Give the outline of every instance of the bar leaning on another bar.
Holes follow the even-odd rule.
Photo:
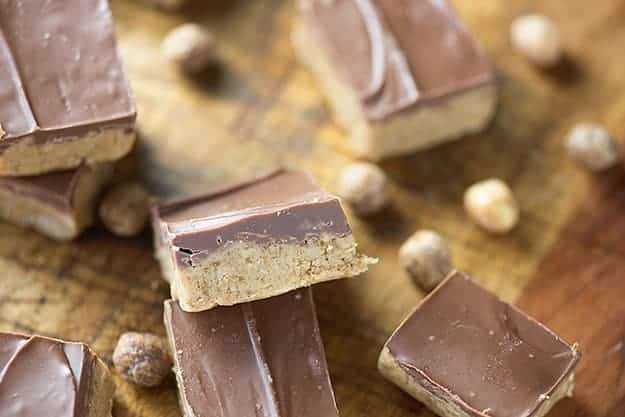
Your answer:
[[[576,345],[572,347],[543,325],[474,283],[465,274],[454,272],[419,304],[385,344],[378,363],[380,371],[391,381],[443,417],[542,417],[561,399],[572,394],[574,383],[574,369],[580,358]]]
[[[0,333],[0,417],[41,417],[45,416],[64,417],[110,417],[113,402],[114,386],[111,376],[106,366],[85,344],[61,341],[40,336],[31,337],[9,333]]]
[[[324,281],[354,276],[366,271],[369,264],[377,261],[359,253],[349,225],[338,199],[321,189],[308,174],[298,171],[278,170],[198,197],[167,204],[153,205],[152,213],[156,252],[165,277],[171,284],[172,297],[180,301],[181,307],[187,311],[202,311],[218,305],[228,305],[265,298]]]
[[[481,130],[492,118],[496,107],[497,95],[494,70],[447,0],[298,0],[299,20],[293,35],[294,47],[299,58],[318,79],[336,120],[350,135],[349,147],[358,156],[375,160],[391,156],[409,153],[460,137],[465,134]]]
[[[198,313],[188,313],[182,310],[177,302],[170,300],[165,303],[165,324],[173,353],[181,406],[185,417],[252,417],[263,416],[286,417],[337,417],[338,415],[319,330],[311,288],[305,288],[264,300],[230,306],[224,306]]]
[[[116,47],[112,19],[107,0],[30,0],[26,1],[0,0],[0,79],[3,83],[0,92],[0,176],[32,175],[74,168],[84,162],[91,163],[118,160],[129,152],[135,140],[135,107]]]
[[[57,240],[69,240],[75,238],[93,223],[96,199],[102,188],[108,184],[113,176],[114,168],[112,163],[102,163],[97,165],[87,166],[82,166],[77,169],[27,177],[0,177],[0,219],[20,226],[34,229],[47,236]]]

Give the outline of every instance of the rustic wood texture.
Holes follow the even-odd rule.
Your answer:
[[[574,122],[588,120],[602,122],[617,135],[625,134],[625,79],[623,49],[625,42],[625,1],[619,0],[526,0],[454,0],[461,14],[496,62],[501,81],[501,104],[496,120],[486,132],[437,149],[382,163],[392,180],[393,206],[382,214],[366,221],[350,217],[363,251],[382,259],[365,277],[320,285],[314,289],[329,363],[341,416],[428,416],[427,410],[381,378],[375,366],[380,348],[393,329],[423,295],[398,267],[397,248],[416,228],[435,228],[449,239],[455,264],[505,299],[517,303],[571,341],[579,341],[583,354],[575,397],[559,404],[550,416],[622,417],[625,411],[625,282],[621,270],[625,265],[625,174],[619,167],[606,174],[591,176],[578,167],[563,153],[562,137]],[[178,14],[160,13],[128,0],[112,0],[121,49],[139,105],[141,131],[140,168],[149,187],[158,196],[185,194],[271,165],[286,164],[309,169],[332,191],[337,171],[351,159],[342,149],[343,134],[329,120],[313,78],[296,64],[288,39],[293,19],[292,0],[199,0]],[[96,228],[76,242],[59,244],[28,231],[0,222],[0,329],[42,334],[89,342],[109,363],[116,339],[124,330],[149,331],[162,334],[162,302],[169,292],[152,257],[150,236],[122,241]],[[497,176],[509,182],[522,206],[522,222],[514,232],[504,237],[490,237],[468,221],[461,204],[463,190],[474,181]],[[509,48],[507,33],[512,17],[527,12],[543,12],[553,17],[560,27],[569,57],[556,71],[537,72]],[[159,43],[168,30],[190,19],[210,26],[218,36],[219,67],[195,79],[184,78],[159,56]],[[139,389],[118,379],[115,417],[180,417],[173,378],[158,389]]]

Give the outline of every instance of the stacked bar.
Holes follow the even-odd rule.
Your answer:
[[[185,415],[194,417],[229,416],[338,416],[318,326],[310,284],[356,275],[365,271],[375,260],[360,254],[338,199],[321,189],[310,176],[300,171],[277,170],[212,191],[200,196],[170,203],[155,204],[152,208],[156,253],[166,279],[170,282],[173,300],[165,302],[165,323],[174,357],[181,406]]]
[[[72,239],[91,223],[93,216],[93,201],[107,181],[105,172],[112,170],[111,164],[128,154],[134,145],[136,111],[115,43],[112,19],[107,0],[35,0],[24,2],[1,0],[0,5],[0,77],[4,80],[0,92],[0,216],[17,224],[32,227],[56,239]]]
[[[435,145],[482,129],[493,116],[497,96],[494,71],[477,44],[446,0],[298,0],[299,21],[293,36],[294,47],[299,58],[318,79],[336,120],[350,135],[349,147],[356,155],[375,160],[390,156],[404,154]]]
[[[359,253],[349,225],[338,198],[321,189],[309,175],[300,171],[278,170],[212,191],[200,196],[170,203],[156,204],[151,208],[155,238],[156,256],[160,263],[165,277],[171,284],[172,295],[186,311],[202,311],[220,305],[231,305],[266,298],[320,282],[357,275],[365,271],[374,260]]]
[[[27,417],[53,416],[58,417],[110,417],[113,402],[114,384],[107,368],[85,344],[66,342],[39,336],[30,337],[11,333],[0,333],[0,416],[12,417],[16,416]]]

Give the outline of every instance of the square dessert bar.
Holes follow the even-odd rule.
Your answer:
[[[0,0],[0,131],[0,176],[22,176],[75,168],[83,162],[91,163],[117,160],[129,152],[135,140],[135,107],[116,47],[112,19],[107,0],[30,0],[26,1]]]
[[[349,146],[357,156],[375,160],[427,148],[481,129],[492,119],[496,106],[497,93],[494,70],[471,35],[467,31],[447,0],[298,0],[299,21],[293,34],[293,42],[298,57],[317,77],[337,122],[350,133]]]
[[[65,417],[110,417],[113,402],[114,386],[111,376],[107,368],[85,344],[62,341],[39,336],[30,337],[11,333],[0,333],[0,417],[40,417],[44,416]]]
[[[270,297],[319,282],[358,275],[367,270],[369,264],[377,261],[358,253],[356,244],[338,198],[322,190],[309,175],[299,171],[278,170],[201,196],[168,204],[155,204],[151,210],[155,235],[156,258],[160,261],[165,278],[171,283],[172,297],[180,302],[180,306],[187,311],[202,311],[218,305],[228,305]]]
[[[580,358],[580,353],[543,325],[474,283],[466,275],[453,271],[405,320],[386,343],[379,359],[379,370],[390,380],[441,416],[466,417],[542,417],[561,399],[572,394],[574,383],[574,369]]]
[[[230,306],[224,306],[198,313],[186,313],[175,300],[165,302],[165,323],[173,353],[181,406],[185,417],[235,416],[240,417],[275,416],[286,417],[339,417],[328,372],[324,350],[320,335],[311,288],[305,288],[264,300]]]
[[[114,167],[112,163],[103,163],[89,166],[84,165],[76,169],[26,177],[0,177],[0,219],[7,221],[20,226],[34,229],[47,236],[59,240],[69,240],[76,237],[93,223],[96,201],[101,189],[109,183],[114,173]]]

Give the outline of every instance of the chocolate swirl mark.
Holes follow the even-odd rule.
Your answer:
[[[393,78],[400,84],[401,97],[396,104],[397,107],[402,108],[410,105],[417,101],[420,95],[406,58],[400,48],[392,32],[386,28],[378,11],[371,0],[353,0],[362,18],[369,37],[369,41],[371,48],[371,79],[368,87],[360,93],[361,99],[366,100],[374,99],[379,96],[384,87],[387,80]],[[392,109],[377,111],[379,118],[391,114]]]
[[[399,107],[407,106],[415,102],[419,98],[420,94],[405,56],[399,47],[394,37],[389,33],[385,40],[389,62],[391,63],[391,67],[395,68],[397,74],[397,78],[403,89],[405,96],[403,100],[398,103]]]
[[[365,90],[359,93],[362,99],[367,99],[377,94],[383,86],[386,68],[386,63],[384,45],[384,30],[377,11],[370,0],[353,0],[363,19],[369,37],[369,41],[371,48],[371,77],[369,85]]]
[[[54,340],[34,336],[24,343],[19,342],[19,346],[12,353],[11,359],[7,362],[0,376],[0,415],[38,416],[43,415],[52,415],[58,417],[74,417],[83,415],[83,410],[75,410],[79,392],[78,387],[79,381],[76,380],[67,356],[62,345]]]

